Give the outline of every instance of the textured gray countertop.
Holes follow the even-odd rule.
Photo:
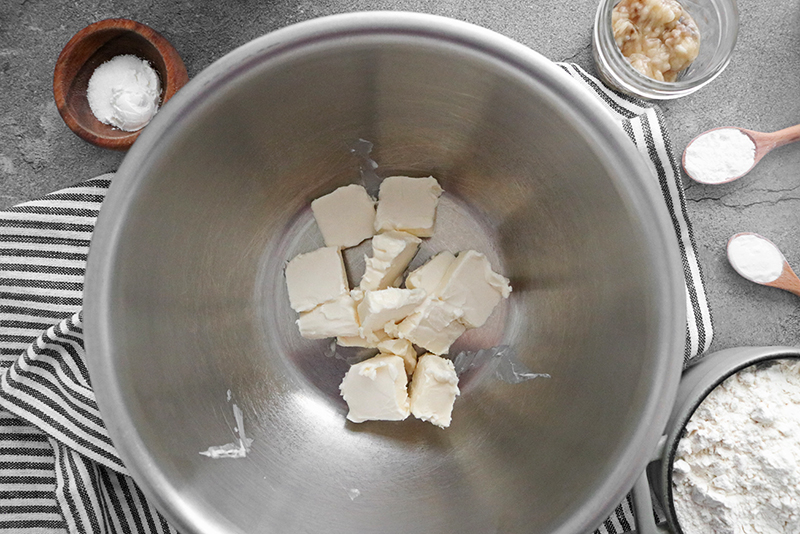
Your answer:
[[[265,33],[299,21],[340,12],[370,10],[409,10],[448,16],[481,25],[511,37],[555,61],[572,61],[594,73],[590,40],[596,1],[546,2],[539,0],[440,0],[436,2],[417,0],[238,0],[231,2],[180,0],[157,2],[150,0],[0,0],[0,209],[118,168],[123,154],[92,147],[73,134],[59,117],[52,95],[52,76],[56,57],[73,34],[87,25],[105,18],[129,18],[149,25],[169,39],[182,56],[191,77],[229,51]],[[712,308],[715,332],[712,350],[741,345],[800,345],[800,300],[790,293],[753,284],[739,277],[727,263],[724,244],[733,233],[748,231],[760,233],[778,244],[791,264],[800,272],[800,142],[775,150],[746,178],[726,185],[702,186],[684,178],[687,206]],[[800,123],[800,4],[792,0],[739,0],[741,24],[736,52],[726,71],[709,86],[689,97],[661,104],[677,155],[697,133],[718,126],[734,125],[767,132]]]

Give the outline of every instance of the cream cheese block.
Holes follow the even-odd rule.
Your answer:
[[[396,421],[406,419],[410,412],[407,390],[407,377],[403,360],[399,355],[378,355],[362,362],[352,365],[347,372],[340,386],[340,391],[349,408],[347,419],[356,423],[372,420],[385,420]]]
[[[466,328],[459,320],[463,315],[462,310],[448,303],[437,298],[427,298],[414,312],[397,324],[389,324],[385,326],[386,332],[392,336],[407,340],[416,345],[435,354],[446,354],[453,342],[465,332]]]
[[[406,371],[408,375],[412,374],[416,366],[417,358],[417,353],[410,341],[403,339],[387,339],[378,343],[377,347],[380,353],[400,356],[404,361]]]
[[[296,323],[302,336],[308,339],[321,339],[340,336],[358,336],[360,326],[358,320],[355,300],[347,293],[335,299],[321,304],[308,312],[302,312]]]
[[[311,252],[297,255],[287,265],[285,271],[286,281],[291,307],[298,312],[306,312],[325,302],[335,299],[349,291],[345,268],[340,250],[335,247],[323,247]]]
[[[421,239],[407,232],[395,231],[389,231],[373,236],[372,242],[373,256],[365,258],[365,271],[359,286],[361,290],[375,290],[384,289],[391,286],[398,286],[402,280],[402,275],[417,252]]]
[[[353,184],[341,187],[328,194],[318,198],[311,202],[311,208],[318,226],[323,236],[326,246],[341,248],[346,248],[355,246],[374,235],[375,218],[376,213],[374,200],[370,197],[363,186]]]
[[[432,354],[424,354],[418,360],[409,388],[410,411],[417,418],[444,428],[450,425],[452,411],[456,396],[460,394],[458,386],[458,377],[455,371],[452,361]]]
[[[391,339],[389,335],[381,331],[372,331],[369,339],[362,337],[359,329],[359,334],[352,336],[337,336],[336,342],[338,346],[349,347],[372,348],[377,348],[381,342],[386,341]]]
[[[389,288],[375,291],[366,291],[363,299],[357,308],[359,320],[361,325],[360,336],[369,341],[375,341],[382,334],[387,323],[401,320],[411,313],[425,298],[425,292],[421,290],[415,290],[395,288]]]
[[[439,298],[462,311],[462,316],[459,320],[469,328],[477,328],[483,325],[502,298],[508,298],[511,291],[509,280],[493,271],[490,263],[484,254],[471,250],[460,252],[449,267],[436,292]]]
[[[391,230],[401,230],[420,237],[432,237],[435,223],[436,213],[439,197],[443,191],[436,179],[432,177],[422,178],[415,178],[403,176],[385,177],[380,186],[379,197],[375,221],[375,231],[380,232]]]
[[[438,253],[421,266],[408,274],[405,282],[405,286],[410,289],[423,289],[429,295],[434,295],[450,266],[455,259],[455,255],[448,251],[443,251]]]

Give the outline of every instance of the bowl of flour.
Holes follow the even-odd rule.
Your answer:
[[[666,431],[663,449],[646,473],[662,505],[671,531],[684,534],[728,534],[751,532],[774,534],[800,531],[800,348],[782,347],[741,347],[710,354],[684,373]],[[641,501],[647,498],[639,491],[635,498],[640,533],[657,532],[651,514],[640,512],[647,509]]]

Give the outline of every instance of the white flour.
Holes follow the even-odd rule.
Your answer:
[[[787,358],[769,367],[751,366],[729,378],[709,394],[693,415],[679,444],[673,471],[673,499],[679,523],[684,534],[780,534],[800,532],[800,361]]]
[[[778,248],[768,240],[753,234],[743,234],[735,237],[729,241],[727,248],[727,254],[730,263],[739,274],[752,281],[760,283],[769,283],[779,278],[783,271],[784,265],[784,257]]]
[[[742,175],[752,167],[755,161],[755,144],[749,136],[734,128],[722,128],[710,131],[700,136],[688,145],[685,151],[684,165],[688,174],[699,182],[718,184]]]

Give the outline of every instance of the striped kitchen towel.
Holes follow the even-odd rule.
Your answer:
[[[34,534],[57,533],[175,533],[129,477],[108,436],[94,398],[85,361],[81,321],[82,291],[89,243],[99,210],[113,175],[109,174],[0,212],[0,531]]]
[[[146,500],[117,455],[95,401],[85,361],[81,313],[83,281],[89,244],[96,218],[113,175],[109,173],[0,213],[0,531],[28,534],[61,533],[172,533],[176,532]],[[680,182],[680,173],[659,110],[645,103],[613,93],[574,64],[561,67],[604,102],[611,109],[652,170],[669,209],[682,256],[685,277],[688,315],[685,361],[705,351],[711,343],[712,325]],[[598,529],[599,534],[614,534],[631,530],[634,521],[628,497]]]

